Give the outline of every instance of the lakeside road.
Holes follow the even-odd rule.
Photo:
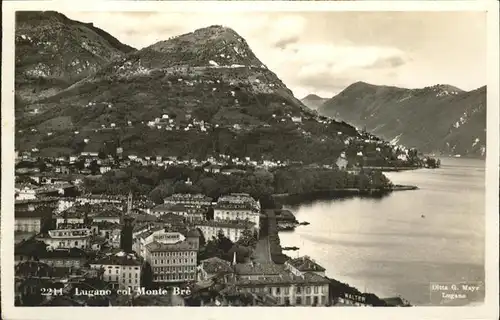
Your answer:
[[[267,264],[272,263],[272,261],[270,252],[270,248],[269,239],[267,235],[263,236],[261,236],[258,241],[253,256],[254,254],[255,261],[262,264]]]

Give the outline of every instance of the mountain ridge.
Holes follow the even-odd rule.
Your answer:
[[[427,153],[434,153],[446,155],[485,157],[486,135],[485,129],[486,119],[486,86],[470,91],[464,91],[454,86],[442,84],[413,89],[374,85],[363,82],[356,82],[323,104],[318,111],[321,114],[343,120],[358,127],[366,128],[370,132],[390,141],[394,141],[409,147],[414,147]]]
[[[409,165],[408,150],[395,147],[372,136],[361,133],[353,126],[321,116],[304,105],[282,81],[257,58],[245,40],[232,29],[215,25],[157,42],[142,49],[123,54],[53,95],[42,97],[26,107],[40,109],[39,114],[26,114],[16,119],[16,150],[37,149],[45,155],[72,154],[87,151],[115,154],[117,148],[123,149],[123,154],[143,154],[205,159],[210,155],[231,155],[239,158],[288,160],[310,163],[334,164],[341,155],[353,165]],[[22,104],[18,101],[16,109]]]
[[[16,67],[15,77],[16,93],[22,96],[24,101],[31,102],[41,98],[50,96],[94,72],[111,61],[135,50],[131,47],[122,43],[108,33],[96,27],[91,23],[84,23],[70,19],[60,13],[53,11],[17,11],[16,16],[15,45]]]

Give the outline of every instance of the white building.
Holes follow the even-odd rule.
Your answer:
[[[48,248],[53,249],[60,249],[64,248],[66,249],[75,248],[86,249],[90,247],[91,230],[83,226],[60,225],[58,229],[51,230],[46,234],[38,236],[37,239],[47,244]]]
[[[94,269],[104,269],[103,280],[109,283],[113,289],[122,289],[131,288],[133,292],[141,287],[141,264],[133,254],[128,254],[124,252],[120,252],[114,255],[109,255],[96,261],[90,263],[90,267]]]
[[[343,158],[344,157],[339,157],[338,159],[337,157],[336,166],[341,170],[345,170],[347,167],[348,163],[347,159]]]
[[[101,166],[99,169],[101,174],[104,174],[110,171],[111,171],[111,166]]]
[[[259,228],[260,218],[260,203],[247,194],[241,193],[236,193],[224,196],[221,196],[214,208],[214,220],[247,220],[254,223],[254,228]]]
[[[37,198],[37,193],[36,191],[37,187],[33,185],[29,184],[17,184],[15,187],[15,200],[32,200]]]

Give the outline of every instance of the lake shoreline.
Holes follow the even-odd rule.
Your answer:
[[[402,191],[419,190],[418,186],[412,185],[401,185],[397,184],[389,188],[385,188],[381,189],[377,188],[366,189],[352,188],[344,188],[316,191],[307,192],[294,194],[289,193],[275,194],[272,195],[272,198],[278,200],[278,199],[287,201],[295,198],[300,199],[308,198],[312,200],[319,198],[330,197],[330,199],[334,199],[339,198],[353,196],[374,196],[376,197],[386,195],[392,192],[398,191]]]
[[[380,297],[403,296],[417,306],[437,305],[438,301],[431,301],[428,288],[429,277],[451,282],[458,281],[464,277],[472,281],[484,282],[484,243],[481,232],[484,228],[484,162],[478,160],[448,159],[439,170],[417,170],[388,175],[394,184],[400,183],[393,191],[405,191],[409,185],[419,186],[417,192],[391,193],[382,199],[361,196],[355,191],[350,191],[350,196],[344,198],[332,197],[291,204],[282,202],[288,195],[279,195],[275,200],[284,204],[284,209],[291,210],[298,220],[307,220],[311,224],[306,228],[297,228],[291,232],[280,232],[279,237],[283,248],[299,247],[299,252],[292,250],[282,252],[291,255],[308,255],[319,260],[330,276],[359,289],[368,288]],[[471,296],[467,304],[484,299],[484,291]],[[463,256],[463,260],[452,260],[458,256]],[[423,213],[428,219],[420,219]]]

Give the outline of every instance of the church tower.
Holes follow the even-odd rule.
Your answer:
[[[133,199],[132,196],[132,192],[130,191],[128,195],[127,204],[127,215],[130,215],[132,212],[132,203]]]

